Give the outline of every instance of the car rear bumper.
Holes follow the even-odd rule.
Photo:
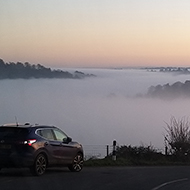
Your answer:
[[[28,167],[32,166],[34,162],[34,160],[33,156],[30,154],[21,155],[14,153],[8,156],[6,155],[1,155],[0,153],[0,168],[7,167]]]

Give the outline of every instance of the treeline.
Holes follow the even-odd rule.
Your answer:
[[[151,86],[148,90],[147,96],[150,97],[165,99],[172,98],[178,98],[182,97],[185,98],[190,97],[190,81],[188,80],[187,79],[184,83],[180,82],[175,82],[177,83],[171,84],[171,85],[167,83],[168,84],[163,85]]]
[[[92,76],[94,75],[86,74],[77,71],[73,74],[72,74],[66,71],[58,70],[53,70],[49,68],[45,67],[40,64],[34,65],[36,64],[31,64],[27,62],[23,63],[19,62],[15,63],[14,62],[6,63],[1,59],[0,60],[0,79],[16,79],[23,78],[21,79],[40,78],[69,78],[76,79],[83,78],[87,76]]]
[[[177,74],[190,74],[190,67],[146,67],[145,69],[150,72],[169,72]]]

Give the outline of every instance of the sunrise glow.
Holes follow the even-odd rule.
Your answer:
[[[124,0],[115,1],[111,0],[43,0],[39,1],[35,0],[30,1],[18,0],[7,0],[0,2],[0,58],[8,62],[17,61],[43,64],[47,66],[78,67],[108,67],[147,66],[190,66],[190,21],[190,1],[186,0],[151,1],[147,0]]]

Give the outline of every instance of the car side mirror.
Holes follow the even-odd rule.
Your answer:
[[[67,141],[68,143],[72,141],[72,138],[71,137],[67,137]]]
[[[68,137],[63,139],[63,143],[70,143],[72,140],[72,138]]]

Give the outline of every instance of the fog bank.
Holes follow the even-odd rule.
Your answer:
[[[188,79],[188,75],[180,75],[176,76],[165,73],[154,73],[143,70],[137,70],[83,69],[82,72],[94,74],[97,76],[80,80],[74,79],[57,79],[3,80],[0,81],[0,124],[15,122],[15,116],[20,123],[29,122],[33,124],[44,124],[55,125],[63,129],[69,136],[85,145],[104,145],[111,144],[115,138],[119,145],[138,145],[152,145],[159,149],[163,149],[164,144],[163,140],[163,136],[165,132],[165,122],[169,122],[171,115],[179,118],[184,116],[188,117],[190,114],[189,110],[190,104],[189,99],[177,99],[170,101],[165,101],[160,99],[142,98],[133,98],[138,93],[146,93],[150,86],[159,84],[172,83],[179,81],[183,82]]]

